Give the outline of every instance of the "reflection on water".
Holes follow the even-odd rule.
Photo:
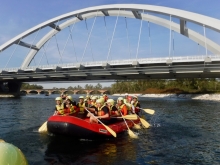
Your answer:
[[[197,100],[171,99],[152,99],[140,98],[143,108],[150,108],[157,111],[154,116],[144,114],[145,119],[153,125],[150,129],[132,130],[139,134],[139,139],[132,139],[125,133],[115,139],[106,139],[101,141],[75,140],[71,137],[51,136],[39,134],[37,130],[47,119],[53,112],[55,103],[54,99],[56,95],[47,96],[41,95],[33,95],[15,99],[0,99],[1,112],[0,119],[0,138],[19,147],[27,157],[30,165],[60,165],[83,164],[116,164],[185,164],[220,164],[220,119],[219,102],[201,101]]]

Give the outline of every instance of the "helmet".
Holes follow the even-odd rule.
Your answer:
[[[136,98],[139,98],[135,95],[135,96],[132,97],[138,99]]]
[[[90,99],[95,100],[98,98],[95,96],[94,96]]]
[[[128,96],[128,93],[125,93],[125,96]]]
[[[57,98],[54,100],[58,101],[56,100],[62,101],[62,98],[60,97],[56,97]]]
[[[84,99],[84,96],[80,96],[79,99]]]
[[[123,97],[120,97],[116,100],[119,101],[123,101],[124,100]]]
[[[105,102],[104,98],[102,98],[98,99],[102,101],[103,104]]]
[[[72,101],[73,100],[71,96],[67,96],[66,99],[68,99]]]
[[[114,105],[114,100],[113,99],[109,99],[108,98],[107,103],[111,103],[111,105]]]
[[[102,103],[104,102],[100,99],[98,99],[97,101],[96,99],[96,103],[104,104]]]
[[[88,96],[87,94],[86,98],[90,98],[89,94]]]

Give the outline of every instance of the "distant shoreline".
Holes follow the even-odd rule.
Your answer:
[[[220,101],[220,94],[142,94],[144,95],[140,94],[130,94],[128,95],[133,96],[135,95],[139,97],[143,97],[156,98],[173,98],[188,99],[201,100],[205,100]],[[124,94],[114,94],[111,96],[124,96]]]

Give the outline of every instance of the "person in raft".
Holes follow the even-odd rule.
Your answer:
[[[86,102],[84,102],[84,96],[80,96],[79,98],[79,102],[76,104],[78,105],[76,105],[79,110],[78,115],[80,116],[77,116],[81,118],[82,116],[82,118],[86,117],[87,111],[85,111],[85,107],[88,107],[88,103]]]
[[[141,108],[140,103],[138,100],[138,97],[137,96],[133,96],[133,98],[132,103],[131,101],[133,111],[132,112],[137,114],[138,115],[139,115],[140,109]]]
[[[107,106],[109,109],[110,116],[114,117],[121,116],[118,111],[118,110],[114,104],[114,100],[112,99],[108,99],[107,102]]]
[[[101,122],[105,124],[109,124],[110,122],[110,116],[108,107],[104,105],[104,102],[100,99],[99,98],[96,102],[96,106],[91,107],[87,108],[90,112],[91,112],[96,116],[94,116],[90,114],[87,115],[87,117],[90,117],[90,123],[96,123],[100,122],[96,119],[98,118]]]
[[[128,110],[126,104],[125,105],[123,97],[119,97],[117,100],[117,105],[116,106],[120,114],[121,112],[123,116],[124,114],[124,116],[128,114]]]
[[[64,105],[63,100],[61,97],[56,97],[55,101],[56,101],[55,111],[54,115],[64,115],[64,107],[65,109]]]
[[[75,102],[73,100],[71,96],[67,96],[66,99],[66,101],[64,105],[65,105],[64,108],[64,114],[67,115],[75,115],[79,112],[79,108],[77,107]]]

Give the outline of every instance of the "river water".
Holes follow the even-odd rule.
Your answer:
[[[154,115],[144,114],[145,119],[153,126],[148,129],[132,130],[139,135],[139,139],[132,139],[125,133],[117,138],[100,141],[81,140],[77,141],[70,137],[51,136],[43,134],[39,134],[37,130],[47,119],[53,112],[55,104],[54,98],[58,95],[43,96],[45,95],[29,95],[16,99],[14,98],[0,99],[0,138],[20,148],[28,160],[30,165],[48,165],[97,164],[109,165],[130,164],[177,165],[185,164],[211,165],[220,164],[220,112],[219,108],[220,102],[196,100],[161,98],[140,98],[141,104],[143,108],[148,108],[153,109],[157,112]],[[77,95],[72,96],[77,98]]]

